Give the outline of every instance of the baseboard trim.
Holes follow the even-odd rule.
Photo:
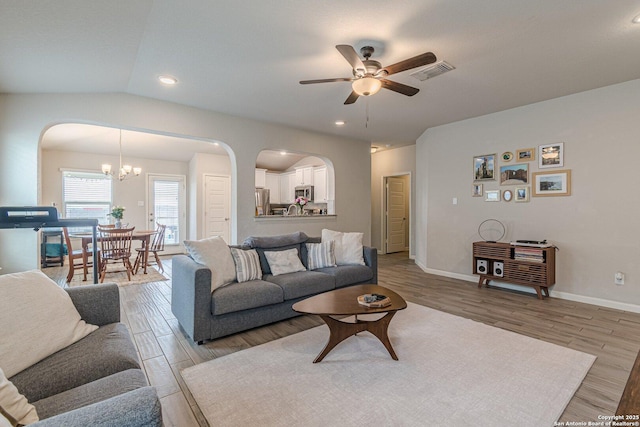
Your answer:
[[[625,303],[593,297],[579,295],[565,292],[550,290],[550,296],[556,298],[584,303],[636,313],[640,313],[640,305]],[[428,268],[417,261],[416,265],[422,269],[426,273],[477,283],[480,277]],[[516,285],[504,282],[491,281],[490,286],[528,293],[536,295],[535,289],[528,286],[524,286]]]
[[[579,302],[610,308],[636,313],[640,313],[640,305],[626,303],[614,301],[593,297],[579,295],[565,292],[555,291],[550,291],[550,295],[557,298]]]

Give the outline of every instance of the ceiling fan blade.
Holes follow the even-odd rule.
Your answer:
[[[352,91],[351,93],[344,103],[346,105],[355,103],[359,96],[355,91]]]
[[[414,68],[430,64],[436,62],[437,58],[432,52],[428,52],[408,59],[386,67],[385,66],[383,70],[387,72],[387,76]]]
[[[303,84],[312,84],[321,83],[334,82],[349,81],[349,82],[353,80],[353,78],[333,78],[331,79],[323,79],[309,80],[301,81],[298,83]]]
[[[408,96],[412,96],[418,93],[420,89],[406,85],[396,82],[384,79],[381,79],[382,87],[396,92]]]
[[[336,48],[343,56],[349,63],[354,70],[358,70],[359,69],[365,71],[366,69],[360,58],[355,50],[352,46],[348,45],[336,45]]]

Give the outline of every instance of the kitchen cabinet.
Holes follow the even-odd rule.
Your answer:
[[[313,178],[313,167],[309,166],[310,167],[306,167],[296,168],[295,175],[296,185],[314,185]]]
[[[317,167],[313,169],[314,195],[314,203],[327,203],[327,167]]]
[[[270,203],[272,204],[277,203],[281,203],[281,183],[280,185],[281,178],[279,173],[266,172],[266,183],[265,187],[270,190]]]
[[[255,168],[255,187],[260,188],[265,188],[266,186],[266,169]]]
[[[292,204],[295,198],[296,176],[296,172],[288,172],[280,174],[280,203],[285,204]]]

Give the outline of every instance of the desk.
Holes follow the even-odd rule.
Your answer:
[[[69,236],[75,238],[81,238],[82,242],[83,260],[85,264],[88,262],[88,252],[89,254],[88,245],[93,241],[92,237],[90,233],[75,233]],[[132,238],[133,241],[137,240],[142,242],[144,249],[150,245],[150,237],[157,232],[154,230],[139,230],[141,231],[134,230]],[[144,274],[147,274],[148,251],[144,251]],[[102,238],[98,235],[96,243],[101,241]]]

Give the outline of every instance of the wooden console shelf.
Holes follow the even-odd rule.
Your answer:
[[[555,246],[540,248],[534,247],[514,246],[508,243],[492,242],[473,242],[473,273],[480,275],[478,286],[479,288],[493,280],[534,287],[540,300],[549,295],[548,287],[555,284]]]

